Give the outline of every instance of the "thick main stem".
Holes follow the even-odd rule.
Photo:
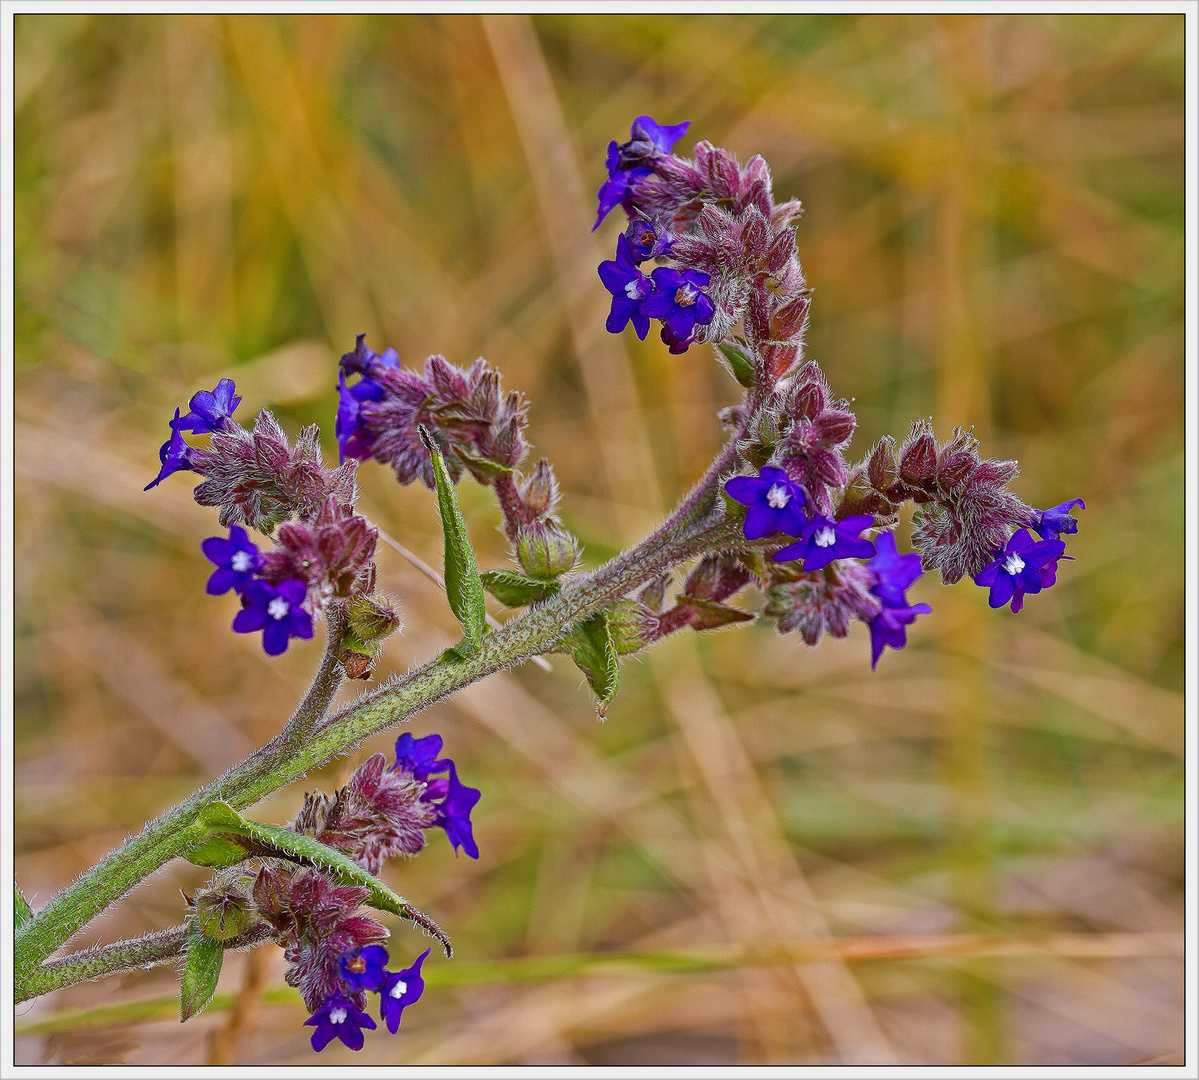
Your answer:
[[[632,589],[687,559],[736,542],[740,532],[722,520],[706,528],[693,527],[708,508],[715,481],[731,457],[731,444],[667,522],[634,548],[568,586],[560,594],[485,638],[476,652],[466,659],[429,663],[389,683],[321,724],[290,723],[283,733],[234,768],[155,821],[58,894],[19,931],[16,940],[16,978],[21,985],[42,961],[82,929],[91,919],[172,858],[186,854],[194,839],[186,831],[201,808],[212,801],[223,800],[236,809],[243,809],[339,755],[347,753],[364,740],[475,681],[550,650],[569,634],[572,627],[626,595]],[[328,653],[306,701],[330,701],[341,676]]]

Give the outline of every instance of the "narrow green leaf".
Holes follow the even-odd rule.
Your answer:
[[[411,916],[408,902],[343,853],[310,837],[300,835],[282,827],[258,822],[244,818],[224,802],[208,804],[197,816],[196,827],[203,835],[204,843],[213,838],[226,840],[230,837],[242,837],[252,842],[247,847],[253,854],[284,859],[316,867],[328,873],[343,884],[367,888],[370,894],[367,902],[373,907],[404,917]]]
[[[180,990],[180,1021],[185,1022],[201,1012],[209,1005],[215,994],[223,962],[224,946],[206,937],[194,919],[189,922],[188,942]]]
[[[14,882],[14,914],[15,926],[18,928],[30,921],[33,917],[33,913],[28,903],[23,896],[18,886]]]
[[[486,616],[484,590],[473,551],[470,545],[454,487],[440,451],[425,427],[418,428],[421,440],[431,457],[439,509],[442,522],[445,544],[444,575],[447,595],[451,609],[463,628],[466,640],[472,647],[478,645],[486,631]]]
[[[718,348],[723,357],[730,372],[743,387],[749,388],[754,385],[755,377],[754,367],[752,359],[741,345],[733,341],[719,343]]]
[[[596,708],[599,718],[604,720],[607,706],[615,695],[618,684],[618,656],[613,641],[606,614],[600,613],[577,627],[568,642],[572,659],[584,673],[590,686],[599,699]]]
[[[501,570],[483,572],[481,578],[484,588],[496,599],[507,607],[514,608],[524,606],[550,598],[560,591],[560,583],[556,581],[536,579],[515,571]]]
[[[222,868],[235,865],[250,857],[251,853],[246,846],[229,839],[213,836],[205,839],[190,850],[185,858],[194,865],[201,867]]]

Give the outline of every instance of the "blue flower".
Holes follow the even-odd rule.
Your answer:
[[[1035,594],[1056,582],[1056,561],[1063,556],[1065,543],[1058,539],[1034,541],[1026,529],[1019,529],[1008,541],[1005,547],[997,553],[995,560],[974,576],[975,584],[990,588],[989,605],[993,608],[1003,607],[1010,599],[1012,612],[1021,611],[1025,594]]]
[[[272,657],[287,650],[290,638],[312,639],[313,635],[312,616],[300,606],[304,601],[307,591],[306,583],[297,579],[286,579],[276,586],[259,579],[250,583],[242,594],[243,609],[235,616],[232,627],[235,632],[248,633],[263,630],[263,650]]]
[[[351,991],[378,991],[387,974],[385,968],[389,958],[388,951],[382,945],[372,944],[341,955],[338,961],[340,975]]]
[[[1047,510],[1037,510],[1029,526],[1038,533],[1042,540],[1059,539],[1061,534],[1073,534],[1077,532],[1078,520],[1069,512],[1076,507],[1086,510],[1085,504],[1082,499],[1076,498]]]
[[[869,622],[871,636],[872,666],[873,671],[885,647],[900,649],[906,645],[906,627],[912,623],[918,615],[931,613],[931,607],[926,604],[908,605],[905,594],[907,588],[921,576],[920,556],[914,553],[902,555],[898,553],[893,533],[886,532],[879,535],[875,542],[876,555],[865,564],[875,579],[869,591],[880,601],[882,608]]]
[[[443,743],[439,735],[431,735],[418,740],[406,732],[397,739],[395,769],[406,772],[415,779],[427,783],[420,800],[432,805],[435,813],[433,827],[442,827],[456,852],[460,847],[469,857],[477,859],[479,854],[473,835],[470,813],[481,797],[481,792],[460,782],[452,758],[438,759]],[[435,774],[446,772],[450,775],[433,778]]]
[[[773,555],[773,561],[783,562],[802,559],[804,572],[820,570],[835,560],[846,558],[869,558],[875,554],[875,546],[871,541],[860,538],[857,534],[875,523],[872,515],[854,515],[835,521],[818,514],[807,522],[799,534],[797,542],[785,547]]]
[[[320,1052],[336,1037],[351,1050],[359,1051],[364,1043],[363,1028],[374,1030],[377,1026],[371,1017],[359,1009],[344,995],[335,992],[303,1025],[316,1027],[311,1037],[313,1051]]]
[[[339,447],[339,459],[343,464],[347,457],[365,461],[373,455],[375,435],[367,427],[361,411],[364,402],[381,402],[385,395],[384,386],[365,376],[352,386],[346,384],[345,370],[339,370],[339,401],[335,422],[335,433]]]
[[[396,758],[394,769],[408,772],[415,779],[424,781],[432,774],[448,769],[449,759],[437,759],[443,745],[443,740],[439,735],[433,734],[417,740],[411,733],[405,732],[398,738],[395,746]]]
[[[709,323],[715,312],[714,303],[701,289],[710,283],[710,276],[703,272],[690,270],[682,271],[667,267],[659,267],[652,272],[652,280],[656,291],[640,304],[641,315],[663,320],[662,338],[674,353],[685,351],[694,339],[696,326]]]
[[[222,595],[231,589],[240,594],[245,590],[262,564],[262,559],[257,546],[251,541],[242,527],[235,525],[230,527],[229,538],[213,537],[205,539],[201,545],[204,555],[218,567],[211,575],[207,583],[206,590],[209,595]]]
[[[639,217],[631,222],[624,235],[628,240],[636,262],[641,263],[649,259],[669,254],[674,246],[675,237],[661,222]]]
[[[591,230],[594,231],[613,208],[631,201],[636,182],[652,173],[651,169],[645,167],[619,168],[620,146],[613,140],[609,145],[607,156],[608,179],[603,183],[597,193],[598,199],[597,219]]]
[[[638,269],[629,240],[623,233],[618,239],[616,259],[602,262],[597,270],[604,285],[613,295],[610,313],[606,322],[606,329],[611,333],[620,333],[631,321],[639,339],[644,340],[649,330],[649,318],[640,311],[641,302],[653,293],[653,282]]]
[[[149,490],[157,485],[168,476],[178,471],[193,469],[190,458],[192,449],[183,439],[179,426],[180,422],[180,410],[176,409],[174,418],[171,422],[171,436],[160,448],[160,461],[162,466],[158,475],[142,490]]]
[[[243,398],[236,395],[234,381],[228,378],[222,378],[217,384],[213,391],[198,391],[189,401],[189,413],[176,421],[174,426],[181,430],[189,430],[196,434],[204,434],[221,430],[232,422],[232,415]]]
[[[872,661],[872,670],[874,670],[885,646],[895,649],[903,648],[906,644],[906,627],[912,623],[918,615],[930,613],[932,609],[926,602],[906,607],[906,601],[904,606],[883,606],[879,613],[871,619],[869,624],[871,637]]]
[[[649,115],[643,115],[636,118],[631,127],[630,140],[618,147],[617,168],[625,169],[652,164],[657,158],[670,154],[676,142],[686,133],[690,122],[686,121],[676,125],[660,125]]]
[[[893,532],[883,532],[875,540],[876,555],[865,565],[875,575],[875,583],[871,590],[886,606],[901,608],[906,607],[905,592],[922,574],[920,555],[913,553],[899,555]]]
[[[414,962],[411,966],[394,973],[387,973],[383,982],[379,988],[381,1017],[384,1021],[390,1033],[395,1034],[400,1024],[404,1008],[416,1002],[423,993],[425,985],[421,973],[421,966],[432,950],[427,949]]]
[[[799,536],[808,519],[803,512],[806,500],[802,490],[781,468],[766,466],[759,469],[757,477],[737,476],[725,482],[724,487],[730,498],[748,507],[743,525],[743,532],[747,540],[757,540],[781,532],[790,536]]]

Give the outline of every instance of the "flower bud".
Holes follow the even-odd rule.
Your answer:
[[[933,477],[937,468],[937,444],[930,425],[925,421],[913,425],[913,430],[900,449],[899,456],[899,469],[901,478],[910,483],[919,485],[924,483]]]
[[[618,655],[625,655],[637,652],[649,643],[648,624],[657,622],[653,612],[635,600],[620,600],[607,611],[608,625],[613,645]]]
[[[577,541],[559,525],[552,521],[540,521],[522,528],[517,538],[517,557],[523,569],[534,578],[553,579],[573,569],[578,557]]]
[[[802,292],[800,295],[788,301],[775,311],[770,321],[770,334],[775,340],[784,341],[792,339],[799,334],[805,323],[810,303],[810,295]]]
[[[899,477],[894,440],[889,436],[884,436],[872,449],[867,460],[867,475],[872,486],[879,491],[886,491]]]
[[[558,484],[553,470],[548,460],[542,458],[535,465],[531,475],[520,486],[520,494],[525,505],[534,517],[541,517],[554,511],[559,499]]]
[[[384,596],[379,594],[357,596],[350,604],[348,610],[348,629],[361,644],[377,646],[388,636],[401,628],[402,622],[400,615],[391,607]]]
[[[210,892],[198,893],[194,902],[196,919],[205,936],[213,941],[228,941],[245,933],[258,918],[252,902],[246,893],[235,886],[225,886]]]

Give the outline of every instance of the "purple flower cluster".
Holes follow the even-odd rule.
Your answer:
[[[340,976],[350,993],[360,998],[369,992],[378,994],[381,1017],[392,1035],[398,1031],[404,1008],[416,1002],[424,992],[424,981],[420,970],[431,950],[426,950],[408,967],[395,972],[388,971],[389,953],[383,946],[375,944],[355,949],[338,958]],[[326,998],[304,1024],[315,1028],[311,1038],[313,1050],[320,1053],[335,1037],[351,1050],[360,1050],[364,1044],[363,1029],[376,1029],[375,1021],[346,993],[335,991]]]
[[[837,560],[849,558],[868,558],[875,553],[874,544],[858,535],[875,522],[871,515],[853,515],[837,521],[817,512],[809,516],[803,511],[808,500],[802,488],[793,481],[784,470],[771,466],[762,466],[757,477],[734,477],[723,485],[731,498],[748,507],[743,525],[745,539],[756,540],[778,533],[797,538],[796,542],[785,546],[771,557],[777,562],[802,561],[802,571],[809,572],[820,570]]]
[[[993,560],[973,577],[975,584],[989,588],[989,606],[995,609],[1009,604],[1012,612],[1021,611],[1025,595],[1035,594],[1055,584],[1058,561],[1064,557],[1065,544],[1060,535],[1077,533],[1077,519],[1070,513],[1076,506],[1085,509],[1084,500],[1076,498],[1045,511],[1035,510],[1028,524],[1042,539],[1035,542],[1027,529],[1018,529],[1000,550],[995,551]]]
[[[417,740],[408,732],[397,738],[395,771],[425,785],[420,801],[433,810],[433,826],[443,828],[456,853],[460,847],[470,858],[478,859],[479,853],[473,835],[470,813],[481,797],[480,791],[462,784],[458,778],[455,764],[451,758],[437,759],[443,744],[441,737],[434,734]],[[449,773],[444,778],[438,773]]]
[[[311,639],[313,635],[312,614],[303,607],[309,590],[303,580],[288,578],[272,583],[255,576],[263,570],[264,558],[241,526],[231,526],[229,538],[211,537],[201,543],[202,552],[217,567],[208,580],[206,591],[211,595],[222,595],[231,589],[241,597],[242,607],[233,620],[232,629],[238,633],[263,632],[263,648],[268,655],[275,656],[286,651],[291,638]]]
[[[672,353],[684,353],[696,338],[697,328],[710,322],[715,312],[711,299],[702,290],[710,284],[710,275],[699,271],[658,267],[648,276],[640,270],[639,263],[649,256],[641,253],[648,249],[643,239],[635,246],[625,233],[618,238],[616,259],[601,262],[598,275],[613,297],[606,327],[610,333],[620,333],[631,321],[639,339],[645,340],[651,318],[662,321],[661,337]],[[639,236],[644,237],[647,226],[643,226]]]

